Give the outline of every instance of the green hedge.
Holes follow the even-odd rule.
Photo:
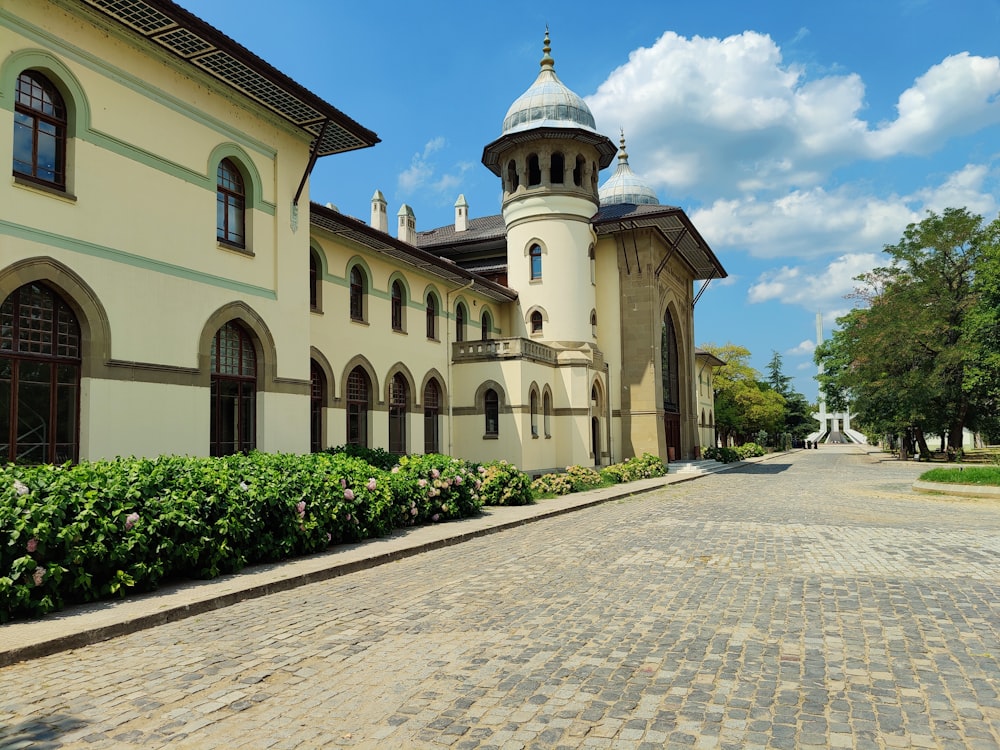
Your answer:
[[[335,544],[388,534],[395,526],[473,515],[480,507],[476,473],[463,463],[439,455],[400,459],[397,471],[383,471],[354,456],[323,453],[302,456],[253,453],[219,458],[162,457],[155,459],[130,459],[59,466],[0,466],[0,622],[19,617],[44,614],[70,604],[92,601],[132,591],[148,591],[171,579],[210,578],[254,564],[319,552]]]
[[[962,468],[940,468],[931,470],[921,475],[920,480],[932,482],[993,486],[1000,486],[1000,467],[964,467]]]

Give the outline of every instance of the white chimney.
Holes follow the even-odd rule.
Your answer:
[[[376,190],[371,201],[371,217],[370,226],[375,229],[384,233],[388,233],[387,206],[387,202],[380,190]]]
[[[455,204],[455,232],[462,232],[467,231],[468,227],[468,204],[465,199],[464,194],[460,194]]]
[[[407,204],[403,204],[400,209],[397,215],[398,219],[398,224],[397,239],[410,244],[415,244],[416,239],[415,218],[413,210]]]

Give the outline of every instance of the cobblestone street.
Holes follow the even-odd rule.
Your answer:
[[[847,447],[796,452],[636,497],[582,510],[79,649],[8,666],[0,670],[0,747],[381,748],[1000,748],[1000,502],[918,495],[909,486],[925,466],[884,461]]]

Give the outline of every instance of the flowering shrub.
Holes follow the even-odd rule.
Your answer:
[[[336,455],[344,454],[361,459],[372,466],[388,471],[398,462],[398,456],[380,448],[370,448],[355,444],[347,444],[325,449],[325,453]]]
[[[659,457],[648,453],[631,458],[624,462],[607,467],[601,470],[601,475],[605,480],[620,483],[667,475],[667,467]]]
[[[531,480],[515,466],[505,461],[497,461],[484,464],[477,468],[481,483],[479,494],[484,505],[525,505],[534,502],[531,490]]]
[[[544,474],[531,482],[531,491],[535,497],[548,496],[558,496],[567,494],[574,491],[573,483],[566,474],[558,473]]]
[[[736,451],[741,460],[752,457],[757,457],[766,455],[766,449],[759,444],[752,442],[748,442],[736,448]]]
[[[713,446],[704,448],[702,452],[703,458],[718,461],[722,463],[731,463],[741,460],[739,453],[734,448]]]
[[[323,550],[331,544],[386,534],[393,528],[393,504],[387,474],[356,458],[344,455],[317,454],[300,456],[254,453],[214,459],[173,457],[130,459],[60,466],[7,466],[0,468],[0,563],[0,623],[16,616],[45,614],[67,604],[91,601],[130,591],[152,590],[167,579],[215,577],[253,563],[270,562]]]
[[[478,513],[482,505],[479,493],[481,482],[477,473],[471,469],[461,460],[438,454],[402,456],[388,475],[393,498],[395,525],[403,526],[429,522],[436,522],[470,516]]]
[[[602,486],[605,482],[598,471],[591,467],[574,465],[566,467],[566,475],[572,483],[574,492],[584,491]]]

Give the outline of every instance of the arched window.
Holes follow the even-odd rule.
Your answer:
[[[18,77],[15,104],[13,149],[13,174],[62,190],[66,188],[66,173],[67,112],[62,97],[54,85],[43,75],[35,71],[24,71]]]
[[[310,267],[309,272],[310,276],[309,289],[310,308],[314,311],[319,311],[320,307],[320,275],[319,271],[320,267],[318,259],[315,251],[310,251]]]
[[[594,245],[591,245],[588,250],[588,254],[590,269],[591,284],[596,285],[596,258]]]
[[[706,426],[707,424],[706,420],[705,411],[703,408],[701,411],[701,419],[699,424],[702,426]]]
[[[596,338],[597,336],[597,318],[596,311],[592,311],[590,317],[590,323],[592,330],[592,336]]]
[[[487,311],[483,310],[481,317],[481,340],[485,341],[490,338],[490,332],[492,327],[492,323],[490,315]]]
[[[391,290],[391,323],[393,331],[403,331],[403,307],[404,297],[402,284],[397,280],[392,283]]]
[[[565,161],[562,152],[556,152],[552,154],[550,161],[550,182],[553,184],[564,184]]]
[[[256,353],[250,336],[240,324],[231,321],[220,328],[214,338],[211,356],[211,407],[210,428],[211,434],[210,451],[213,456],[229,455],[233,453],[252,450],[256,444],[256,402],[257,376]]]
[[[464,341],[465,330],[467,314],[466,313],[466,309],[463,303],[459,303],[456,308],[456,314],[455,318],[456,328],[456,341],[460,342]]]
[[[541,172],[539,164],[539,157],[535,154],[530,154],[527,159],[527,164],[528,178],[527,183],[529,187],[539,185],[541,182]]]
[[[533,244],[530,248],[529,252],[530,262],[530,280],[540,280],[542,277],[542,248],[537,244]]]
[[[532,390],[529,397],[530,407],[530,424],[531,434],[533,438],[538,438],[538,391]]]
[[[389,452],[399,455],[406,454],[406,415],[408,407],[408,385],[404,374],[396,372],[390,384],[389,405]]]
[[[370,407],[370,381],[368,375],[362,367],[358,366],[353,369],[348,377],[346,386],[347,392],[347,443],[353,445],[368,446],[368,414]]]
[[[541,334],[543,331],[543,317],[541,312],[535,309],[530,316],[530,322],[531,334]]]
[[[428,382],[423,393],[424,421],[424,453],[440,453],[440,388],[436,379],[431,378]]]
[[[315,360],[311,360],[310,367],[311,390],[310,411],[310,424],[311,452],[320,452],[323,448],[323,410],[326,399],[326,378],[321,367]]]
[[[0,462],[13,461],[20,463],[60,463],[78,460],[78,429],[82,339],[80,327],[73,312],[57,293],[41,282],[32,282],[17,289],[0,304]]]
[[[573,178],[574,184],[578,187],[582,186],[583,182],[583,176],[585,168],[585,158],[581,155],[577,155],[573,172]]]
[[[677,339],[671,313],[667,310],[663,320],[661,339],[661,372],[664,410],[668,412],[677,413],[680,407],[679,392],[679,365]]]
[[[220,161],[217,172],[217,239],[222,242],[243,248],[245,244],[245,192],[243,176],[233,162],[228,158]]]
[[[551,416],[552,412],[551,393],[546,392],[543,397],[543,425],[544,433],[546,438],[551,437]]]
[[[519,188],[519,178],[515,162],[512,158],[508,163],[507,169],[509,192],[513,193]]]
[[[493,389],[488,389],[484,395],[485,429],[486,436],[497,436],[499,429],[499,400],[497,392]]]
[[[437,306],[436,299],[433,293],[428,293],[426,304],[426,335],[428,339],[437,339],[437,334],[436,328],[437,326]]]
[[[358,265],[352,267],[350,274],[350,316],[352,320],[359,321],[364,321],[366,284],[365,274]]]

